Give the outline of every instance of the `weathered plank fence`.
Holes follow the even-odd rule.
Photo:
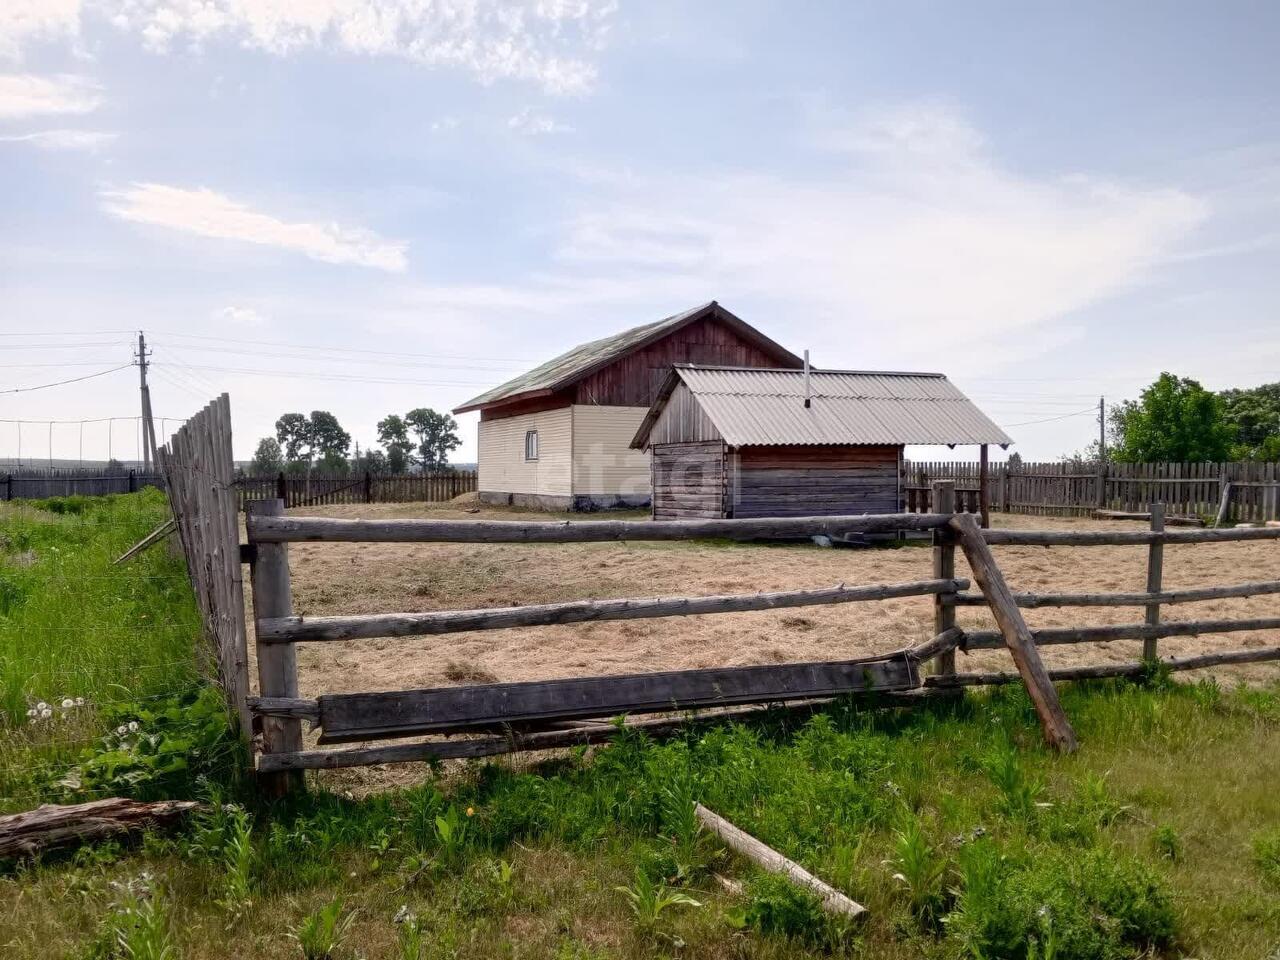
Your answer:
[[[337,474],[314,472],[310,474],[286,472],[267,475],[245,475],[236,479],[242,510],[250,501],[280,499],[289,508],[328,504],[406,502],[441,502],[478,489],[477,470],[443,469],[420,473],[397,475],[381,475],[370,472]]]
[[[1032,515],[1088,516],[1098,509],[1132,512],[1145,511],[1149,503],[1160,501],[1171,515],[1214,517],[1227,499],[1221,522],[1258,522],[1280,519],[1280,464],[1247,462],[1195,463],[1094,464],[1067,462],[1025,462],[1018,464],[999,463],[990,465],[991,502],[995,510]],[[975,462],[911,462],[905,463],[904,490],[909,510],[918,502],[921,510],[928,510],[927,496],[923,491],[935,480],[952,480],[956,484],[959,509],[975,512],[964,497],[977,497],[980,466]]]
[[[89,468],[57,468],[49,469],[27,468],[9,471],[0,476],[0,499],[7,501],[19,499],[42,499],[61,496],[100,496],[119,493],[132,493],[147,486],[164,488],[163,474],[159,472],[146,472],[134,469],[93,467]]]
[[[233,484],[234,473],[229,398],[225,393],[187,421],[156,454],[166,482],[184,556],[202,618],[206,640],[215,661],[217,677],[244,736],[250,736],[251,724],[246,702],[249,691],[245,613],[240,548],[237,492]]]

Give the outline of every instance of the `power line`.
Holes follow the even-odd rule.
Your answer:
[[[370,377],[351,375],[328,371],[308,372],[267,369],[227,367],[197,364],[184,365],[189,369],[250,375],[326,380],[339,380],[348,382],[389,384],[400,383],[427,386],[451,386],[482,387],[491,385],[490,381],[442,381],[412,378]],[[156,363],[152,365],[159,369],[162,363]]]
[[[0,393],[10,394],[27,392],[89,380],[122,370],[132,366],[132,362],[117,367],[80,377],[49,383],[26,387],[10,388],[0,391]]]
[[[162,332],[164,336],[171,337],[247,345],[280,347],[342,354],[343,355],[354,353],[392,357],[414,357],[431,360],[470,360],[523,364],[530,363],[527,359],[413,353],[402,351],[388,351],[308,344],[295,342],[255,340],[173,332]]]
[[[1007,427],[1016,427],[1057,421],[1077,416],[1088,414],[1092,415],[1096,413],[1096,408],[1090,407],[1074,413],[1065,414],[1040,420],[1036,420],[1019,423],[1007,424],[1003,425]]]

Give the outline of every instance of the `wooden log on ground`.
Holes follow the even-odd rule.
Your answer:
[[[1047,742],[1054,748],[1064,752],[1074,751],[1077,747],[1076,737],[1038,653],[1033,639],[991,550],[983,539],[983,532],[970,515],[956,514],[949,523],[959,536],[959,542],[973,572],[974,578],[988,599],[990,607],[1039,716]]]
[[[1154,625],[1143,623],[1071,628],[1042,628],[1031,631],[1031,636],[1037,645],[1109,642],[1120,640],[1144,640],[1176,636],[1196,636],[1201,634],[1280,629],[1280,617],[1264,618],[1165,622]],[[962,647],[967,650],[994,649],[1003,645],[1003,635],[997,631],[967,631]]]
[[[1105,510],[1093,510],[1092,519],[1105,520],[1117,520],[1150,521],[1151,513]],[[1201,528],[1205,526],[1203,518],[1194,516],[1167,515],[1164,520],[1166,526],[1181,526]]]
[[[121,798],[110,798],[74,805],[45,805],[28,812],[0,817],[0,859],[31,856],[45,850],[82,842],[106,838],[150,827],[170,825],[201,804],[193,801],[163,801],[147,803]]]
[[[416,519],[370,520],[255,515],[245,518],[250,541],[259,543],[309,541],[344,542],[426,542],[551,543],[684,540],[702,538],[745,540],[821,535],[841,536],[853,533],[890,533],[897,530],[928,530],[944,525],[948,518],[940,514],[866,514],[849,516],[651,521],[647,520],[617,520],[552,522],[420,520]]]
[[[1219,666],[1280,660],[1280,647],[1261,647],[1241,650],[1182,657],[1166,657],[1159,661],[1164,667],[1175,672]],[[1053,681],[1073,681],[1143,675],[1149,668],[1145,662],[1130,662],[1055,669],[1048,673]],[[925,678],[926,689],[946,689],[959,687],[1013,683],[1021,680],[1020,674],[1013,672],[993,672],[989,673],[967,673],[948,676],[933,676]]]
[[[1280,593],[1280,580],[1239,584],[1228,586],[1166,591],[1154,593],[1050,594],[1020,593],[1012,595],[1020,608],[1083,606],[1145,606],[1153,601],[1162,604],[1181,604],[1216,599],[1275,594]],[[962,593],[943,600],[959,606],[985,606],[987,602],[985,597],[977,593],[966,594]]]
[[[347,640],[380,637],[433,635],[520,627],[755,611],[955,592],[969,587],[969,580],[945,579],[895,584],[848,587],[843,585],[821,589],[720,596],[573,601],[513,607],[468,610],[319,617],[291,617],[258,621],[258,641],[264,643]]]
[[[782,875],[817,896],[826,911],[855,919],[866,913],[866,908],[811,874],[801,866],[700,804],[695,803],[695,813],[700,823],[730,848],[766,871]]]
[[[114,561],[113,566],[122,564],[164,538],[176,529],[176,519],[170,518],[162,523],[140,540]]]
[[[528,733],[511,732],[504,735],[329,750],[309,750],[286,754],[260,754],[256,765],[261,773],[310,769],[336,769],[392,763],[473,759],[518,752],[557,749],[609,742],[619,733],[619,725],[611,723]],[[810,701],[765,704],[655,718],[627,719],[620,725],[624,729],[638,731],[655,738],[669,736],[694,726],[748,719],[773,712],[811,713],[831,704],[835,698],[818,698]],[[956,696],[956,690],[928,690],[917,688],[909,691],[883,691],[865,695],[866,702],[873,707],[911,707]]]
[[[902,690],[920,686],[915,661],[903,654],[892,657],[845,661],[718,668],[385,692],[324,695],[318,698],[323,733],[320,743],[346,742],[459,731],[496,725],[673,711],[751,703],[834,696],[855,691]]]
[[[1241,529],[1229,528],[1168,531],[1157,533],[1146,531],[1026,531],[1003,529],[994,529],[982,531],[987,545],[1060,546],[1140,545],[1159,542],[1174,545],[1180,544],[1268,540],[1280,539],[1280,528],[1259,528]]]

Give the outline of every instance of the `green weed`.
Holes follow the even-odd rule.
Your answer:
[[[343,915],[344,901],[339,895],[322,907],[305,917],[291,936],[297,943],[305,960],[330,960],[341,943],[354,919],[354,914]]]
[[[1280,889],[1280,828],[1274,828],[1254,836],[1252,844],[1253,861],[1266,882],[1276,889]]]
[[[626,899],[633,915],[638,930],[645,935],[657,932],[664,915],[676,908],[684,907],[693,908],[701,907],[702,903],[684,892],[670,888],[664,884],[653,881],[645,870],[637,868],[633,885],[615,887]]]

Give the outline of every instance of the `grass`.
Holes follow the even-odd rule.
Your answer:
[[[74,497],[0,504],[0,812],[28,807],[41,770],[67,761],[108,730],[108,717],[117,705],[191,690],[200,675],[197,653],[198,617],[183,566],[161,544],[117,568],[112,561],[169,515],[165,497],[151,489],[134,494],[92,498]]]
[[[656,743],[632,732],[597,750],[423,771],[420,785],[357,800],[328,793],[320,776],[307,794],[270,809],[258,807],[227,776],[225,722],[215,699],[196,687],[195,613],[179,567],[158,548],[134,568],[111,568],[110,560],[158,522],[164,503],[148,492],[128,498],[24,510],[4,517],[4,582],[16,585],[0,625],[6,688],[19,691],[0,716],[4,784],[47,791],[60,780],[68,798],[84,790],[202,796],[208,809],[179,833],[100,845],[0,868],[0,956],[22,960],[53,958],[413,958],[798,958],[818,955],[935,960],[1120,960],[1131,957],[1266,958],[1280,946],[1280,755],[1280,687],[1263,690],[1174,685],[1164,677],[1064,687],[1064,704],[1084,747],[1067,759],[1046,752],[1026,694],[1013,687],[908,711],[870,710],[843,703],[802,721],[781,712]],[[870,908],[863,923],[835,922],[807,894],[730,856],[696,824],[693,801],[701,801]],[[31,700],[64,694],[87,698],[68,718],[31,725],[25,715]],[[172,662],[181,668],[157,682],[137,665]]]
[[[421,786],[354,801],[319,791],[266,813],[216,802],[188,833],[123,849],[112,845],[17,870],[0,882],[0,942],[15,959],[75,956],[118,922],[130,880],[150,874],[154,914],[167,917],[176,957],[223,957],[230,937],[255,957],[297,957],[302,937],[313,954],[352,957],[621,957],[796,958],[814,955],[1003,960],[1196,956],[1202,960],[1269,956],[1280,942],[1280,900],[1276,899],[1280,768],[1273,746],[1280,719],[1280,691],[1157,684],[1102,683],[1064,689],[1065,704],[1085,747],[1064,759],[1042,750],[1033,711],[1022,692],[1011,689],[912,712],[868,711],[842,706],[801,723],[780,715],[658,744],[630,734],[591,755],[578,751],[523,769],[491,763],[426,778]],[[836,924],[802,892],[759,874],[691,826],[687,808],[695,797],[870,907],[863,924]],[[742,892],[731,892],[717,877],[739,880]]]

